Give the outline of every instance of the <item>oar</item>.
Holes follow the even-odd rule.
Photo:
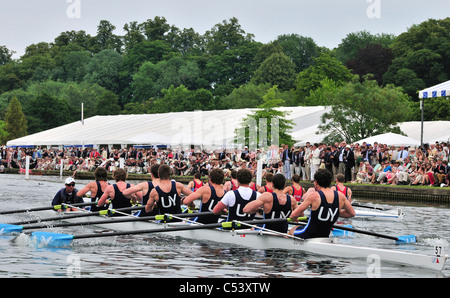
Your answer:
[[[28,230],[44,228],[68,227],[71,226],[81,226],[103,224],[109,224],[130,222],[143,221],[149,221],[153,220],[166,221],[170,220],[172,217],[176,217],[183,218],[190,217],[209,216],[215,214],[212,212],[202,212],[198,213],[185,213],[170,215],[161,215],[141,217],[132,216],[126,217],[116,217],[105,219],[92,221],[80,222],[63,222],[54,224],[42,223],[33,225],[23,226],[11,226],[11,232],[18,233],[22,232],[24,230]]]
[[[38,211],[51,210],[60,210],[60,209],[64,210],[68,205],[68,204],[63,203],[59,205],[40,207],[26,209],[10,210],[4,211],[0,211],[0,215],[30,212]],[[78,207],[88,206],[98,204],[95,202],[89,202],[85,203],[71,204],[71,206]]]
[[[395,237],[397,236],[391,236],[377,233],[364,230],[357,229],[345,226],[337,225],[333,225],[333,228],[336,229],[344,230],[368,235],[392,240],[396,241],[396,245],[397,244],[416,243],[416,236],[414,235],[406,235]],[[299,222],[294,224],[303,225],[307,225],[307,223]]]
[[[354,207],[357,207],[371,209],[385,211],[393,210],[392,209],[379,207],[373,206],[365,205],[358,203],[352,203],[353,208]]]
[[[114,232],[90,234],[78,235],[63,234],[57,233],[37,231],[32,233],[31,236],[32,243],[41,244],[45,246],[65,246],[71,244],[74,239],[81,239],[105,237],[128,235],[144,234],[148,234],[164,232],[186,231],[202,229],[221,228],[230,229],[240,227],[240,224],[235,222],[223,222],[221,223],[204,224],[186,225],[177,227],[159,228],[143,230]],[[275,219],[259,220],[245,221],[254,224],[261,224],[286,221],[289,219],[284,218],[282,219]]]
[[[141,210],[145,208],[145,206],[138,206],[136,207],[131,207],[115,209],[110,209],[97,211],[93,212],[79,213],[60,216],[31,220],[27,220],[20,222],[10,223],[6,225],[18,225],[29,224],[47,221],[62,220],[82,217],[86,217],[98,215],[105,215],[109,216],[119,212]],[[0,224],[0,231],[2,227]]]

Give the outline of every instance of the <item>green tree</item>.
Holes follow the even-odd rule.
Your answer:
[[[8,141],[7,137],[8,135],[6,131],[5,130],[6,123],[4,121],[0,120],[0,144],[6,144],[7,140]]]
[[[219,55],[225,51],[225,50],[229,50],[242,44],[246,42],[250,42],[254,40],[254,36],[251,34],[247,34],[242,28],[237,18],[233,17],[228,20],[229,21],[225,20],[221,23],[216,24],[211,30],[206,31],[203,37],[205,41],[205,48],[207,52],[211,55]]]
[[[165,36],[169,31],[171,26],[167,23],[166,17],[162,17],[156,16],[153,20],[149,19],[141,24],[140,25],[143,33],[149,41],[156,40],[165,40]]]
[[[273,53],[269,58],[264,61],[255,73],[253,80],[255,84],[259,84],[268,83],[272,85],[276,85],[282,90],[292,90],[295,86],[295,79],[296,75],[295,70],[295,65],[285,54],[281,53]]]
[[[210,60],[206,63],[204,71],[204,76],[215,89],[222,85],[222,86],[227,85],[232,87],[230,92],[235,88],[250,81],[251,78],[255,70],[256,70],[254,60],[261,44],[256,42],[247,42],[243,41],[242,43],[230,49],[227,49],[220,53],[212,56]]]
[[[330,111],[323,114],[319,127],[319,133],[327,133],[328,137],[327,141],[337,141],[344,140],[351,142],[364,138],[383,133],[390,132],[400,133],[397,123],[405,121],[409,114],[410,103],[407,95],[403,93],[401,88],[388,85],[384,87],[380,87],[377,82],[366,77],[364,81],[360,82],[357,76],[353,80],[347,83],[332,96]]]
[[[251,108],[255,108],[260,105],[261,105],[263,101],[263,97],[272,86],[268,83],[264,84],[259,84],[247,83],[236,88],[228,95],[220,99],[220,107],[224,109],[232,109]]]
[[[36,96],[29,101],[27,111],[27,118],[29,122],[29,127],[28,131],[30,134],[46,130],[63,125],[69,122],[66,120],[71,118],[71,114],[70,107],[66,100],[57,98],[46,93],[43,93]]]
[[[104,50],[113,50],[119,53],[123,52],[122,51],[122,41],[121,37],[114,34],[116,27],[110,22],[106,20],[101,20],[97,28],[97,34],[94,38],[90,39],[90,48],[94,53],[98,53]]]
[[[7,63],[4,65],[0,65],[0,94],[9,91],[20,88],[24,83],[25,80],[23,80],[20,73],[20,68],[19,66],[15,61]]]
[[[133,76],[132,84],[131,86],[133,90],[133,97],[131,102],[142,102],[152,97],[156,96],[161,89],[158,87],[157,82],[161,74],[159,69],[154,63],[150,62],[145,62]]]
[[[12,62],[12,56],[14,53],[14,51],[10,51],[9,49],[4,46],[0,46],[0,66],[10,62]]]
[[[326,78],[320,82],[320,87],[314,90],[310,90],[310,94],[305,99],[305,106],[329,106],[331,103],[331,99],[334,95],[342,86],[330,79]]]
[[[384,83],[397,84],[403,82],[402,86],[414,100],[418,101],[417,91],[422,89],[412,90],[413,84],[418,87],[424,89],[420,86],[429,87],[444,82],[450,78],[450,39],[448,33],[450,30],[450,18],[446,18],[441,20],[430,19],[420,24],[411,26],[408,30],[397,37],[392,45],[392,49],[395,57],[390,68],[383,78]],[[414,79],[414,83],[412,84],[405,78],[405,74]],[[406,71],[399,73],[403,68]]]
[[[171,85],[170,87],[161,91],[163,95],[162,97],[157,99],[152,103],[151,112],[154,113],[180,112],[183,111],[205,110],[209,110],[216,105],[212,94],[209,90],[202,89],[194,90],[188,90],[185,86],[181,85],[177,87]]]
[[[257,107],[259,108],[243,119],[242,127],[243,129],[236,131],[236,137],[238,142],[242,142],[251,149],[254,148],[266,148],[271,145],[289,144],[289,146],[293,145],[295,141],[291,138],[290,131],[294,125],[293,121],[284,118],[289,114],[278,110],[275,108],[283,106],[285,102],[277,96],[278,90],[278,86],[272,86],[263,97],[263,103]],[[252,137],[251,129],[254,129],[253,125],[256,125],[256,138]],[[263,135],[263,139],[259,138]],[[272,134],[273,131],[276,135]]]
[[[352,73],[359,75],[361,79],[368,74],[372,74],[374,79],[378,82],[379,86],[383,84],[383,76],[387,71],[389,67],[392,63],[394,57],[391,49],[384,49],[381,45],[377,44],[370,44],[363,48],[359,49],[356,55],[353,59],[347,61],[346,66],[353,71]]]
[[[92,41],[93,37],[88,34],[84,31],[83,30],[77,31],[71,30],[73,31],[69,31],[63,32],[55,38],[53,45],[59,48],[63,48],[70,45],[79,47],[78,51],[79,50],[83,50],[90,51],[89,47]]]
[[[364,30],[364,31],[349,33],[342,41],[334,51],[335,56],[341,63],[346,64],[348,60],[354,59],[360,49],[364,48],[370,44],[378,44],[385,48],[389,48],[395,40],[395,36],[391,34],[378,34],[374,35],[369,32]]]
[[[96,115],[115,115],[119,114],[121,109],[118,103],[118,96],[112,92],[108,90],[106,90],[98,97],[97,101],[96,110]]]
[[[118,94],[120,93],[120,74],[123,64],[123,59],[121,55],[115,51],[110,49],[106,49],[94,55],[88,65],[87,63],[86,70],[87,73],[83,79],[92,84],[98,84],[101,86]]]
[[[62,65],[65,75],[65,80],[67,81],[82,82],[87,73],[87,67],[92,58],[91,54],[87,51],[74,51],[69,53],[64,57]]]
[[[340,61],[326,53],[321,53],[318,57],[314,58],[314,64],[298,74],[296,84],[296,90],[297,100],[299,103],[303,102],[310,93],[310,91],[314,90],[320,87],[323,80],[328,79],[332,80],[338,85],[342,85],[346,82],[350,81],[353,77],[349,69],[346,68]]]
[[[22,137],[27,135],[27,120],[25,116],[22,111],[22,107],[17,97],[13,97],[11,100],[7,110],[6,111],[4,119],[5,124],[4,129],[6,133],[6,141]]]
[[[297,34],[284,34],[279,36],[278,36],[276,40],[282,48],[282,51],[294,62],[295,66],[295,72],[299,73],[313,64],[313,59],[319,55],[321,51],[320,47],[316,44],[312,38],[308,37],[301,36]]]

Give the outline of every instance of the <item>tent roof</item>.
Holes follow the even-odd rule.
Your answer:
[[[392,133],[384,133],[386,134],[382,134],[363,139],[355,142],[353,143],[358,143],[360,144],[364,142],[371,144],[375,143],[373,142],[379,142],[377,143],[382,144],[400,146],[420,146],[420,141],[417,140],[409,137],[398,134]]]
[[[448,81],[447,81],[429,88],[419,91],[419,98],[428,98],[443,97],[450,96],[450,80]]]
[[[199,145],[223,147],[225,145],[229,145],[234,138],[236,129],[241,127],[242,121],[248,114],[252,113],[255,109],[234,109],[230,110],[200,111],[157,114],[98,116],[91,117],[84,120],[84,125],[78,121],[7,142],[7,146],[44,146],[119,145]],[[322,106],[314,107],[284,107],[279,110],[291,113],[285,117],[295,122],[291,135],[296,142],[298,146],[308,142],[321,142],[325,135],[316,135],[317,128],[321,121],[321,116],[329,109]],[[431,143],[442,140],[447,140],[450,129],[450,121],[426,121],[424,125],[424,143]],[[420,140],[421,121],[400,123],[399,128],[409,137]]]
[[[231,109],[226,110],[179,112],[157,114],[96,116],[85,119],[83,124],[79,121],[13,140],[8,142],[7,146],[16,146],[37,145],[42,146],[57,145],[73,146],[80,145],[105,145],[109,144],[152,145],[162,144],[167,145],[199,145],[222,146],[232,142],[235,135],[235,129],[240,128],[244,118],[256,109]],[[283,107],[277,109],[290,113],[286,118],[294,122],[293,131],[307,128],[320,122],[320,116],[326,111],[325,107],[320,106],[316,107]]]

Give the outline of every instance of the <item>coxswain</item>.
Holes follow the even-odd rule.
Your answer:
[[[201,198],[200,212],[212,212],[214,208],[217,204],[222,198],[226,192],[223,187],[224,173],[222,169],[218,168],[215,168],[210,171],[209,176],[209,181],[208,185],[205,185],[182,200],[182,203],[188,206],[192,204],[194,200]],[[205,224],[212,223],[218,223],[219,215],[207,216],[200,216],[195,218],[194,221]]]
[[[228,216],[227,221],[232,222],[230,221],[236,220],[241,221],[252,220],[255,215],[243,212],[244,207],[250,202],[257,199],[260,194],[248,187],[252,180],[252,174],[250,170],[246,169],[240,169],[237,173],[237,178],[239,186],[238,190],[228,191],[221,200],[215,207],[212,212],[217,215],[220,215],[223,210],[228,209]]]
[[[155,208],[157,208],[159,214],[178,214],[182,213],[181,204],[181,194],[188,195],[192,193],[191,189],[190,189],[181,183],[171,179],[170,176],[171,172],[171,168],[165,164],[161,164],[158,170],[158,175],[160,180],[158,185],[151,191],[149,198],[145,206],[145,210],[148,214]],[[174,219],[171,221],[178,221],[180,220]]]
[[[161,164],[156,164],[152,165],[150,169],[151,181],[146,181],[126,189],[123,191],[123,195],[129,199],[132,199],[132,195],[138,192],[142,192],[142,198],[141,203],[144,207],[147,203],[151,192],[159,184],[160,178],[159,180],[158,170]],[[144,208],[135,215],[139,217],[152,216],[159,214],[158,213],[157,207],[149,213],[146,212]]]
[[[94,173],[95,181],[90,181],[87,185],[77,192],[77,196],[82,197],[86,195],[86,193],[90,192],[91,202],[95,203],[100,199],[109,183],[107,181],[107,172],[106,168],[102,167],[98,167]],[[90,207],[90,211],[97,211],[102,210],[108,208],[103,206],[102,207],[98,207],[94,205]]]
[[[320,169],[315,173],[313,182],[316,191],[309,192],[302,203],[293,211],[290,217],[296,220],[299,216],[303,216],[303,212],[310,206],[311,210],[308,222],[306,226],[300,226],[292,228],[288,233],[303,239],[322,237],[328,237],[333,226],[339,217],[350,218],[355,216],[355,212],[351,204],[343,194],[331,189],[332,174],[327,169]]]
[[[262,207],[263,211],[263,218],[268,219],[289,218],[292,212],[297,206],[297,202],[289,195],[284,193],[283,189],[284,189],[286,180],[283,174],[279,173],[274,175],[272,180],[274,189],[273,193],[265,192],[258,197],[257,199],[247,204],[243,210],[246,213],[252,214],[258,211],[258,209]],[[285,222],[267,223],[262,226],[264,228],[283,233],[287,233],[288,229],[288,223],[287,220]]]
[[[65,204],[72,204],[83,203],[84,201],[81,197],[77,196],[77,189],[75,189],[75,180],[71,177],[70,177],[65,180],[65,187],[60,189],[56,194],[53,199],[52,202],[52,206]],[[75,211],[79,209],[75,208],[72,208],[68,207],[63,209],[59,209],[56,211]]]
[[[107,186],[103,194],[97,204],[97,206],[103,206],[109,199],[114,209],[118,209],[132,207],[133,203],[135,203],[142,197],[142,193],[137,193],[133,194],[133,199],[131,200],[127,198],[123,195],[123,191],[128,188],[129,188],[135,185],[126,182],[127,174],[125,170],[121,168],[117,168],[113,173],[113,178],[115,179],[116,183]],[[126,213],[131,214],[131,209],[130,211],[123,212]],[[121,215],[119,212],[114,215]]]

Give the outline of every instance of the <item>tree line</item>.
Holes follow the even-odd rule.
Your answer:
[[[348,140],[376,132],[395,130],[397,122],[420,120],[418,91],[450,79],[450,18],[439,20],[432,19],[410,27],[407,31],[397,36],[389,34],[372,34],[366,31],[349,33],[335,49],[318,46],[312,38],[294,34],[282,34],[269,43],[257,42],[253,34],[245,32],[237,18],[231,18],[215,25],[203,35],[192,29],[181,29],[169,24],[164,17],[156,17],[141,23],[131,22],[123,25],[124,35],[115,35],[116,27],[107,20],[100,21],[95,37],[83,31],[68,31],[60,33],[53,41],[29,45],[21,57],[13,60],[13,50],[0,45],[0,136],[3,142],[18,137],[11,130],[10,116],[12,99],[16,98],[25,117],[26,133],[30,134],[79,120],[83,102],[85,118],[97,115],[153,113],[275,106],[332,105],[332,111],[323,122],[320,129]],[[449,120],[447,99],[432,99],[425,102],[425,120]],[[274,102],[268,103],[267,98],[272,98]]]

